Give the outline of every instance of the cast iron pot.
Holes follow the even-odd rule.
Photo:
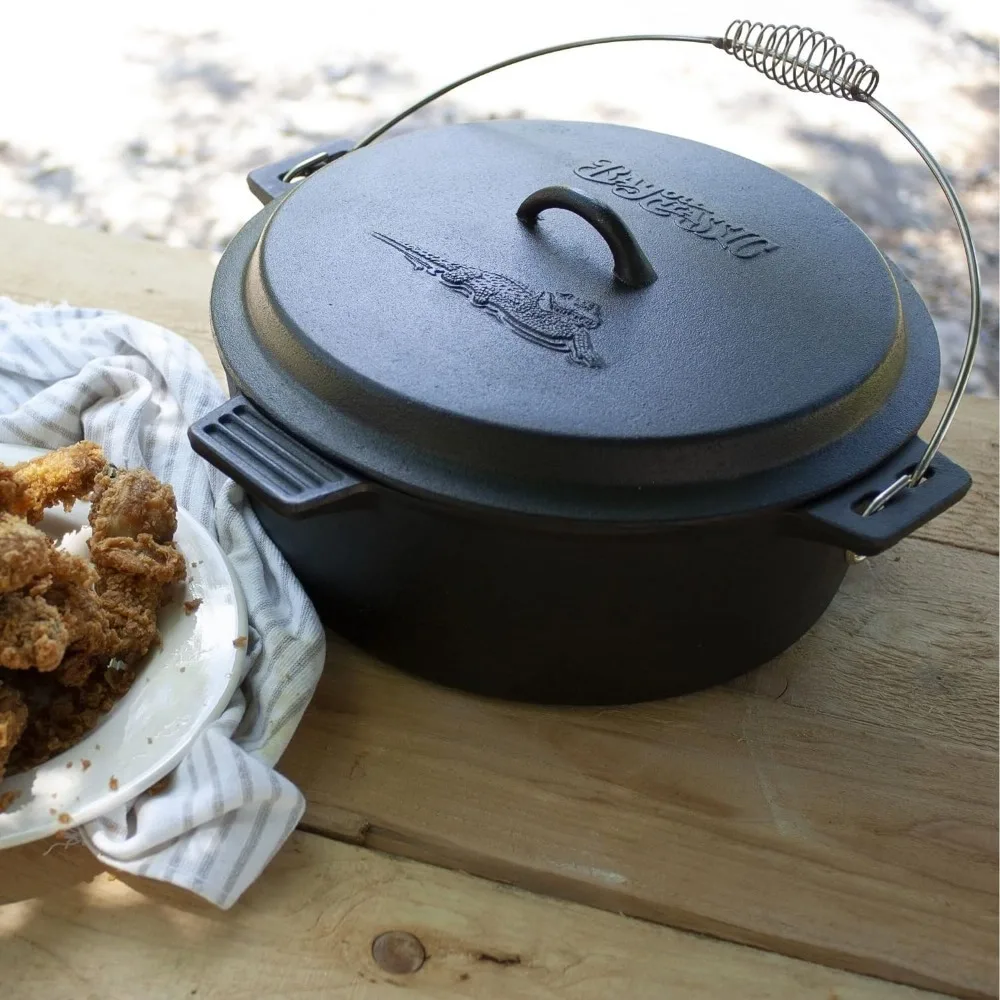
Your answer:
[[[815,193],[774,171],[714,147],[614,124],[492,120],[413,132],[379,142],[336,142],[249,175],[264,208],[235,238],[219,263],[211,301],[213,327],[233,397],[189,431],[194,449],[245,487],[256,512],[329,626],[394,665],[449,685],[505,698],[564,703],[620,703],[681,694],[729,679],[782,652],[812,626],[833,598],[851,560],[881,552],[958,500],[970,486],[968,474],[936,452],[947,421],[929,447],[916,437],[939,385],[939,356],[933,321],[912,286],[847,217]],[[844,96],[874,105],[874,72],[815,58],[815,90],[838,80]],[[770,76],[790,50],[735,24],[723,39],[701,39],[751,62],[771,45]],[[973,335],[979,330],[974,284]]]

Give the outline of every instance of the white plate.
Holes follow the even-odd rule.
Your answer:
[[[159,620],[163,646],[147,656],[131,689],[85,740],[43,765],[0,782],[0,794],[15,790],[19,797],[0,814],[0,849],[43,838],[92,820],[136,797],[176,767],[199,732],[222,713],[239,683],[246,654],[233,641],[247,634],[247,613],[241,589],[230,564],[208,532],[182,509],[175,539],[189,566],[184,600],[202,599],[195,613],[187,615],[180,600],[161,610]],[[88,504],[79,501],[68,514],[60,508],[48,512],[40,527],[55,537],[81,531],[66,542],[71,551],[79,551],[89,533]],[[35,449],[0,444],[0,463],[12,464],[43,453]]]

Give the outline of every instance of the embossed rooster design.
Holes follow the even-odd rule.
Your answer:
[[[604,365],[601,357],[594,351],[590,335],[602,322],[599,305],[565,292],[537,291],[503,275],[451,262],[434,254],[374,231],[375,238],[399,251],[416,269],[438,278],[447,287],[464,295],[474,307],[484,310],[526,340],[555,351],[568,352],[570,362],[595,369]]]

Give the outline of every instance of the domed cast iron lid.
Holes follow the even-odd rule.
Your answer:
[[[252,351],[235,342],[215,317],[220,346],[237,386],[289,429],[363,474],[405,489],[469,499],[470,493],[511,484],[576,494],[763,482],[770,472],[803,464],[854,434],[902,393],[888,434],[862,456],[865,466],[835,473],[843,482],[903,445],[929,410],[937,378],[937,349],[924,342],[915,358],[899,281],[879,251],[856,225],[822,197],[776,171],[710,146],[643,130],[604,124],[496,120],[411,133],[349,152],[278,200],[242,271],[244,302],[255,343]],[[806,494],[831,486],[820,478],[790,491]],[[295,400],[275,397],[279,384],[295,387]],[[261,385],[261,366],[281,375]]]

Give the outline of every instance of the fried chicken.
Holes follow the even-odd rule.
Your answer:
[[[49,537],[19,518],[0,512],[0,595],[18,591],[51,574],[57,563],[56,548]]]
[[[24,518],[31,524],[38,523],[47,508],[61,504],[68,510],[74,502],[90,492],[98,475],[108,464],[99,446],[87,440],[75,444],[8,468],[0,467],[0,509]]]
[[[35,669],[44,672],[55,670],[61,663],[68,644],[68,632],[58,609],[41,597],[21,594],[7,594],[0,598],[0,665],[15,670]]]
[[[119,470],[107,465],[98,446],[86,442],[11,468],[0,467],[0,768],[30,768],[80,741],[131,687],[139,660],[159,641],[157,611],[170,597],[173,585],[185,578],[185,560],[173,542],[177,519],[174,491],[145,470]],[[58,548],[43,532],[33,526],[47,507],[60,503],[66,506],[90,493],[91,563]]]
[[[160,605],[163,586],[156,581],[145,580],[124,574],[112,572],[104,574],[98,586],[100,590],[99,599],[115,635],[115,656],[127,664],[133,664],[158,642],[157,611]]]
[[[84,564],[89,574],[85,584],[66,584],[57,581],[45,593],[45,600],[57,610],[67,631],[67,647],[65,655],[56,670],[56,679],[65,686],[78,687],[85,683],[95,668],[104,664],[117,652],[120,638],[113,628],[110,618],[96,592],[97,573],[91,566]]]
[[[2,780],[10,753],[21,737],[28,721],[28,709],[18,692],[6,686],[0,680],[0,780]]]
[[[135,664],[158,640],[157,611],[164,602],[171,586],[185,578],[185,561],[173,542],[176,525],[176,503],[171,486],[161,483],[145,469],[134,469],[101,474],[96,481],[91,504],[90,522],[92,527],[90,545],[91,557],[98,572],[97,592],[118,640],[117,657],[127,664]]]
[[[94,481],[91,502],[90,522],[93,532],[91,545],[100,545],[105,539],[120,538],[136,538],[143,534],[151,535],[154,541],[161,544],[172,543],[177,524],[177,510],[174,492],[170,485],[162,483],[146,469],[136,468],[128,470],[111,469],[97,476]]]
[[[128,691],[135,679],[135,669],[106,666],[93,673],[85,687],[65,688],[51,674],[34,678],[30,688],[21,687],[22,702],[27,705],[27,720],[20,737],[9,756],[9,769],[16,772],[39,765],[64,750],[77,744],[88,734]],[[7,690],[24,683],[25,675],[13,675]]]
[[[58,668],[68,648],[85,649],[88,654],[97,653],[110,642],[106,635],[107,617],[100,608],[95,593],[96,571],[83,560],[57,548],[47,535],[18,518],[4,514],[0,516],[0,666],[22,670],[34,668],[46,672]]]

